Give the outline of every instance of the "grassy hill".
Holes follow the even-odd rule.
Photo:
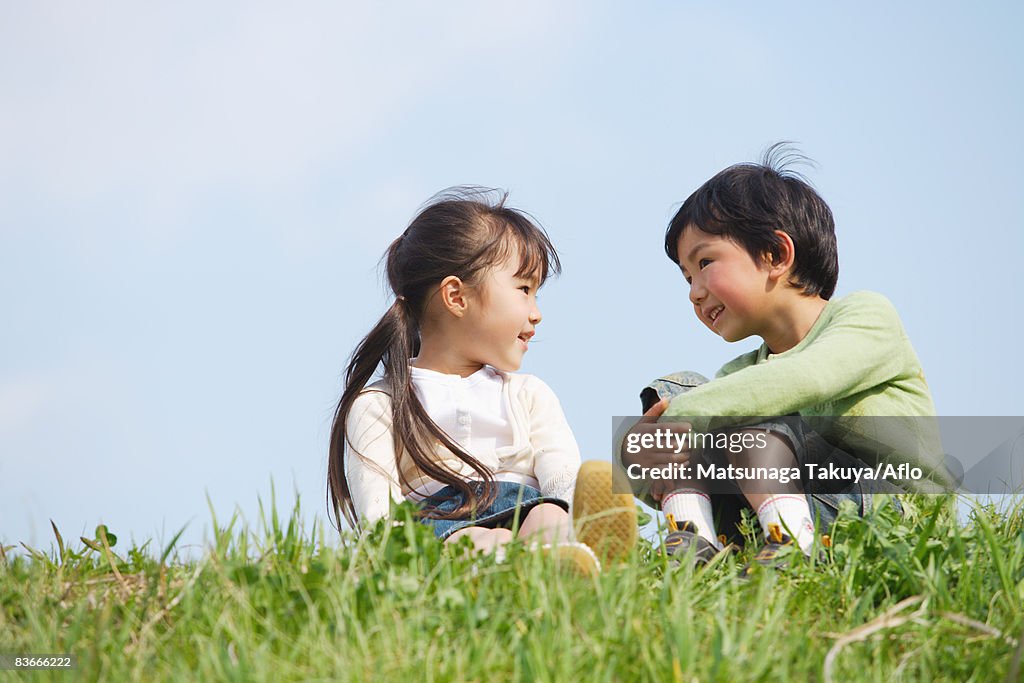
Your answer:
[[[272,505],[256,530],[216,522],[210,547],[199,561],[178,561],[172,541],[167,548],[119,548],[112,533],[100,528],[96,538],[69,544],[58,535],[50,552],[7,550],[0,560],[0,653],[76,654],[78,671],[0,672],[0,679],[84,680],[240,680],[470,681],[913,680],[994,681],[1019,679],[1024,638],[1024,508],[977,508],[966,525],[958,524],[946,501],[916,497],[905,520],[886,508],[866,519],[841,516],[828,562],[760,573],[745,582],[737,574],[752,551],[724,557],[701,571],[671,570],[654,547],[643,540],[627,563],[610,567],[595,581],[560,570],[546,557],[514,546],[505,562],[464,557],[458,548],[443,547],[403,509],[404,525],[381,525],[363,537],[301,527],[298,504],[285,522]]]

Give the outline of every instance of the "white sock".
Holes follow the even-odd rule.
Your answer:
[[[770,523],[779,525],[784,533],[793,537],[795,542],[805,554],[809,555],[814,542],[814,527],[809,507],[805,496],[797,494],[783,494],[770,497],[762,503],[756,512],[762,528],[767,538]]]
[[[677,523],[690,522],[696,526],[698,535],[709,541],[718,549],[722,549],[722,544],[718,541],[713,520],[711,500],[707,493],[694,489],[679,489],[667,495],[662,500],[662,510],[666,515],[671,514],[675,519]]]

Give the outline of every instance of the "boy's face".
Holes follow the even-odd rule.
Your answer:
[[[699,320],[728,342],[738,341],[753,335],[762,336],[771,324],[771,292],[774,284],[769,277],[769,264],[765,261],[756,262],[743,247],[726,238],[709,234],[690,225],[680,236],[677,248],[677,258],[685,278],[690,285],[689,297]]]

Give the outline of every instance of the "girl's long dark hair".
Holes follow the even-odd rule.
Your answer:
[[[347,417],[357,397],[382,365],[391,401],[393,440],[401,483],[408,486],[400,458],[408,458],[425,475],[461,491],[466,502],[447,516],[427,509],[420,514],[438,518],[462,518],[494,501],[493,474],[481,462],[461,447],[430,418],[413,389],[408,360],[419,353],[419,326],[429,297],[444,278],[453,275],[470,285],[478,283],[486,270],[516,255],[521,259],[517,275],[537,278],[541,282],[561,270],[558,256],[546,234],[524,212],[504,206],[506,194],[485,188],[457,187],[440,193],[425,206],[389,248],[385,256],[387,280],[397,299],[353,352],[345,372],[345,386],[335,412],[329,449],[327,506],[340,530],[342,516],[354,527],[358,522],[345,474],[344,457],[362,457],[359,453],[349,452]],[[483,497],[459,475],[439,462],[432,445],[438,441],[485,483]]]

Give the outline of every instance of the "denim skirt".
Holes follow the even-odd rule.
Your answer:
[[[549,503],[557,505],[568,512],[569,506],[567,502],[559,498],[543,496],[539,490],[529,485],[504,481],[495,481],[496,493],[494,501],[487,507],[466,518],[458,519],[432,519],[428,517],[420,518],[421,522],[432,527],[435,534],[442,541],[461,529],[472,526],[479,526],[488,528],[511,527],[522,523],[530,509],[542,503]],[[447,486],[421,501],[421,506],[442,514],[449,513],[455,510],[465,502],[465,496],[452,486]],[[480,481],[472,481],[472,485],[478,497],[483,498],[485,491],[485,483]]]

